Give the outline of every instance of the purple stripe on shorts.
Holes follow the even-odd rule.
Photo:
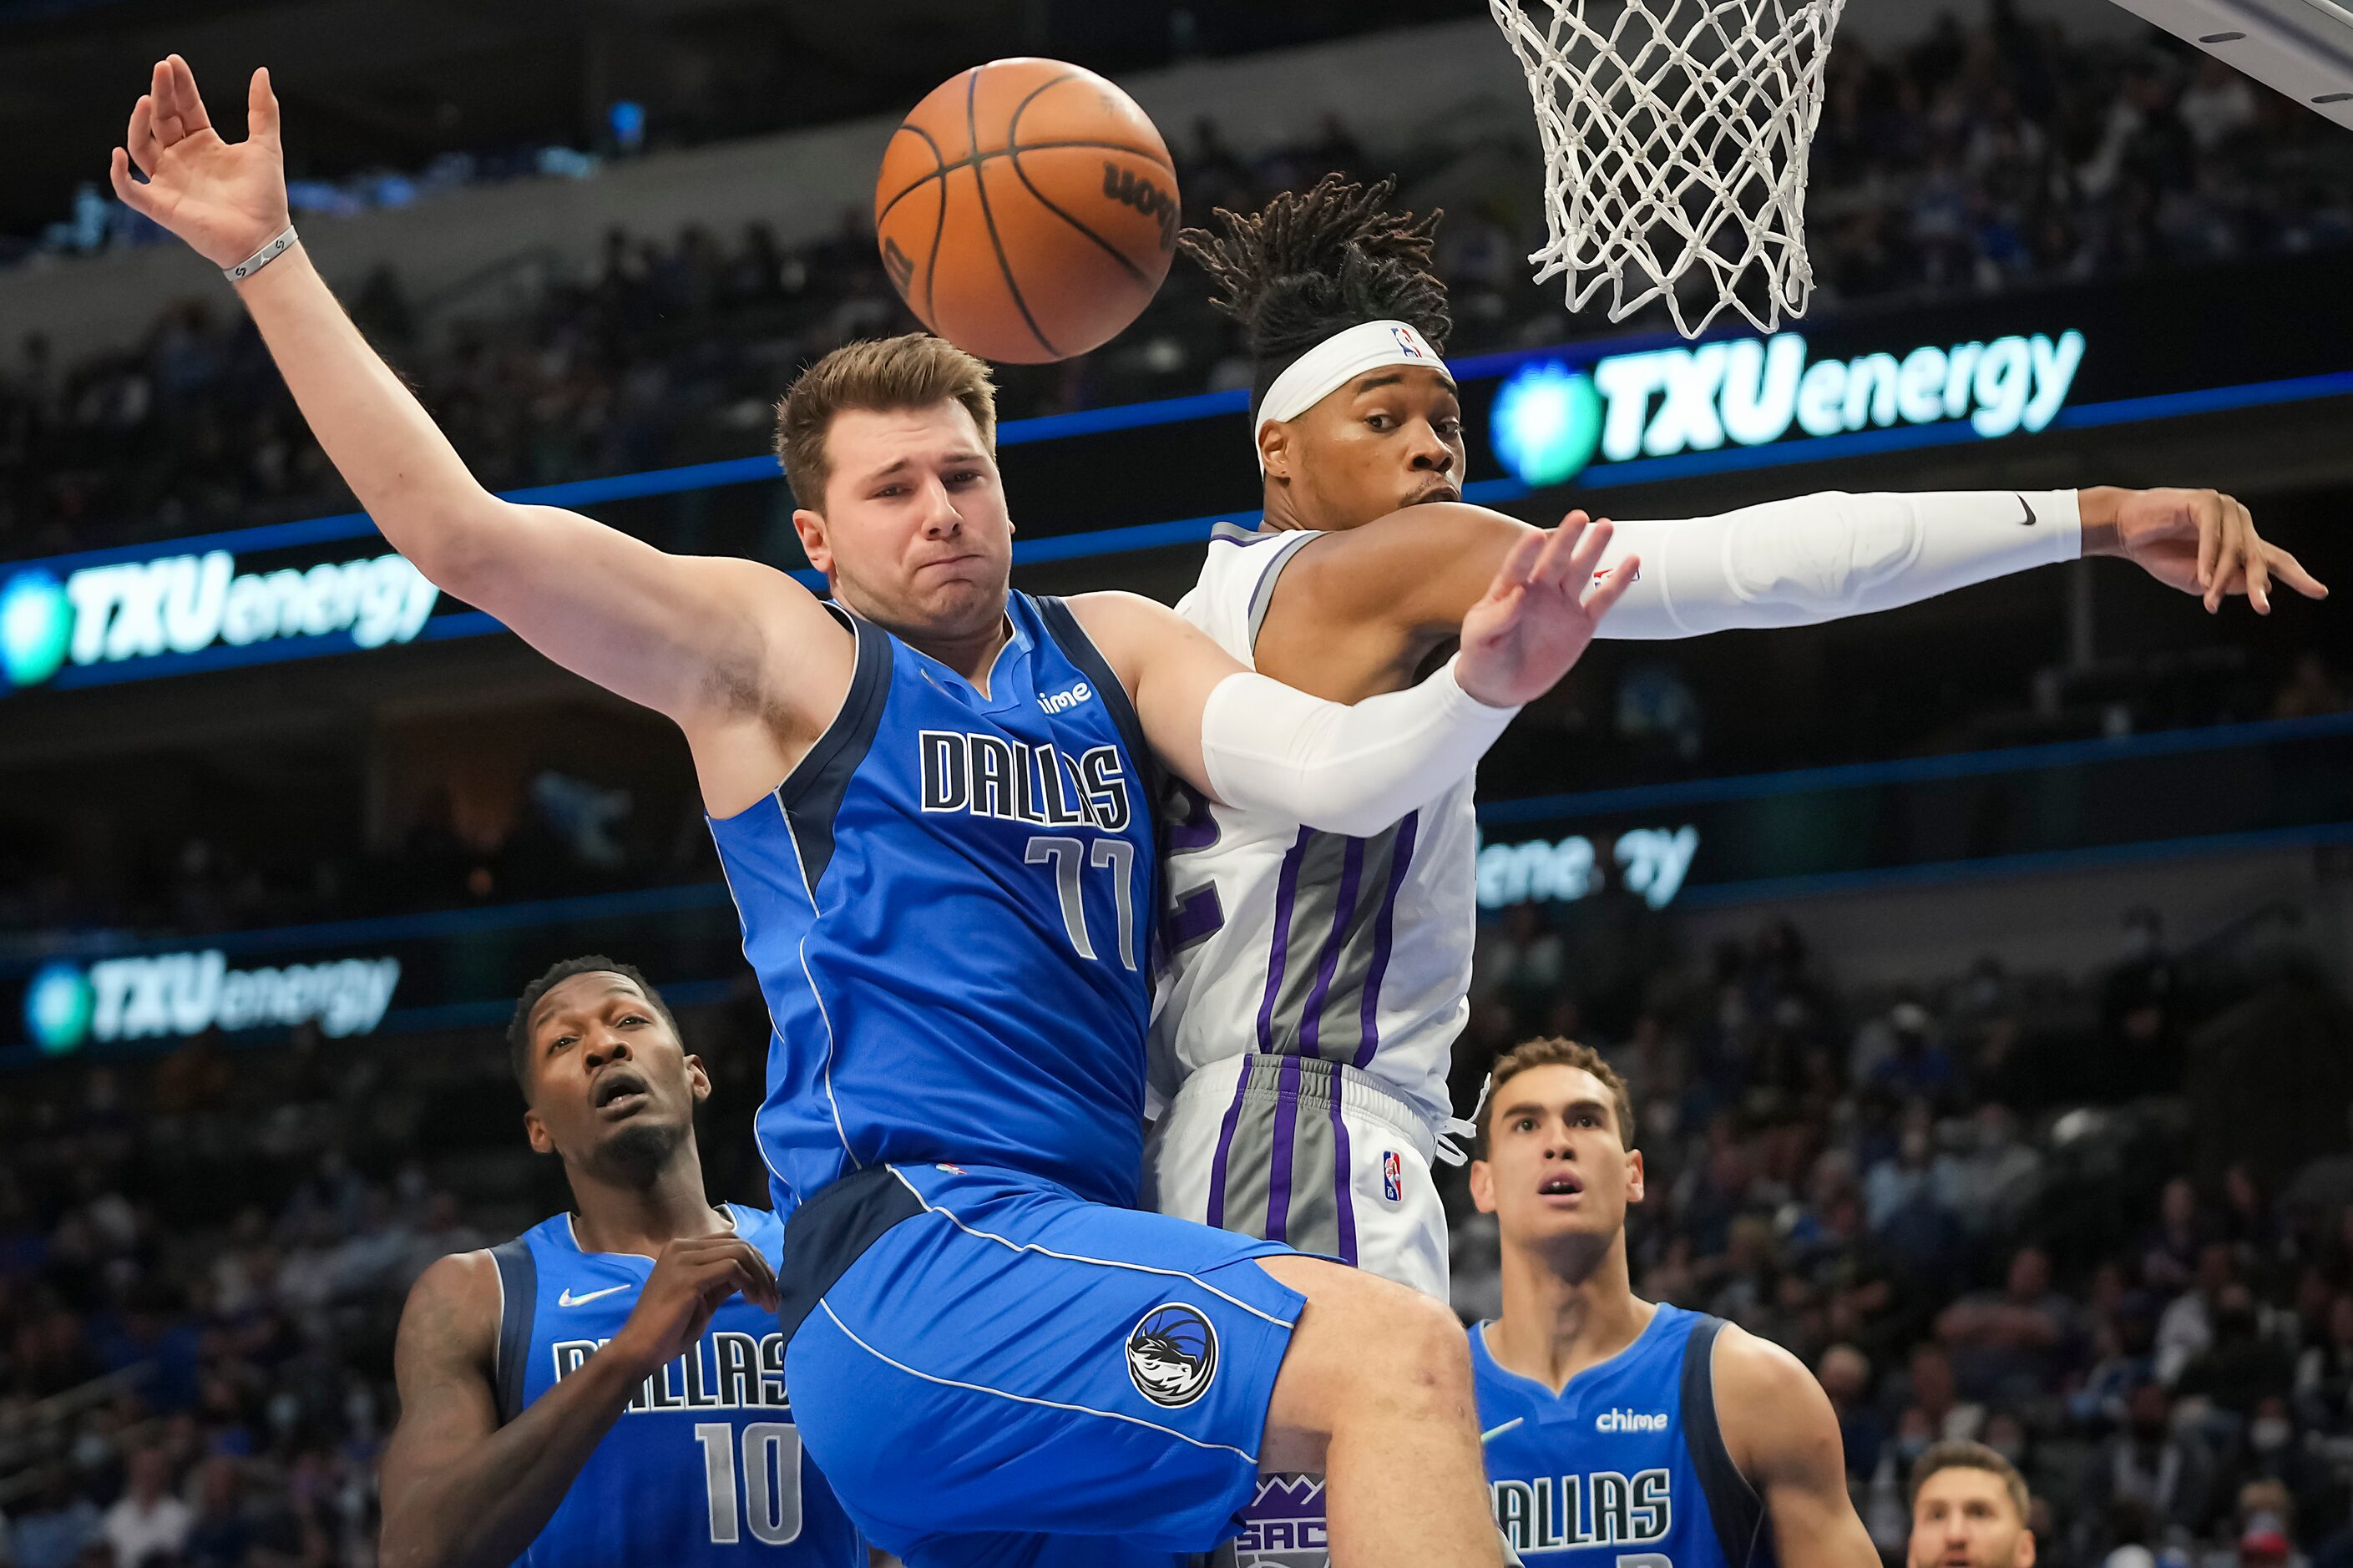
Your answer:
[[[1359,1047],[1352,1065],[1360,1070],[1368,1068],[1379,1045],[1377,1017],[1379,991],[1391,950],[1395,911],[1398,891],[1409,870],[1418,826],[1418,812],[1408,815],[1398,825],[1388,885],[1376,921],[1373,952],[1362,995]]]
[[[1257,1023],[1259,1051],[1271,1053],[1274,1049],[1271,1036],[1271,1020],[1286,968],[1288,937],[1302,862],[1312,831],[1303,826],[1281,868],[1273,921],[1267,983]]]
[[[1301,1072],[1298,1055],[1287,1054],[1283,1058],[1279,1079],[1272,1141],[1272,1161],[1265,1237],[1270,1240],[1287,1241],[1287,1226]]]
[[[1306,1055],[1319,1055],[1320,1024],[1331,984],[1347,937],[1347,929],[1355,910],[1362,875],[1366,840],[1352,837],[1345,839],[1342,874],[1335,899],[1332,925],[1312,988],[1304,1005],[1300,1029],[1300,1052]]]
[[[1212,1227],[1223,1227],[1226,1184],[1229,1153],[1250,1075],[1250,1061],[1244,1058],[1233,1098],[1223,1118],[1213,1163],[1206,1223]]]
[[[1332,1098],[1329,1109],[1335,1141],[1335,1196],[1337,1218],[1338,1253],[1342,1261],[1353,1267],[1358,1263],[1356,1236],[1353,1210],[1353,1194],[1349,1140],[1343,1112],[1343,1088],[1335,1069]]]

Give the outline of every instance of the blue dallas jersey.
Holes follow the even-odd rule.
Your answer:
[[[698,1568],[764,1560],[796,1568],[865,1568],[868,1552],[857,1531],[802,1448],[785,1385],[785,1344],[776,1319],[736,1295],[722,1305],[691,1353],[648,1381],[593,1453],[552,1518],[518,1562],[534,1568],[661,1563],[667,1568]],[[566,1215],[559,1215],[493,1250],[503,1296],[496,1383],[501,1422],[510,1421],[614,1336],[633,1310],[654,1261],[639,1255],[583,1252]],[[782,1225],[773,1214],[728,1205],[737,1229],[775,1264],[781,1263]]]
[[[856,668],[844,704],[817,745],[771,796],[711,826],[774,1026],[765,1100],[756,1125],[780,1215],[848,1172],[880,1163],[966,1163],[1043,1176],[1089,1201],[1133,1205],[1139,1180],[1155,865],[1152,799],[1141,733],[1124,690],[1061,602],[1014,593],[1008,603],[1012,637],[997,659],[986,695],[948,666],[836,609],[857,637]]]
[[[1661,1303],[1644,1331],[1619,1356],[1576,1374],[1561,1393],[1500,1367],[1488,1351],[1483,1323],[1471,1331],[1479,1416],[1497,1523],[1524,1559],[1595,1568],[1763,1568],[1772,1562],[1760,1501],[1727,1456],[1715,1415],[1711,1356],[1722,1321]]]

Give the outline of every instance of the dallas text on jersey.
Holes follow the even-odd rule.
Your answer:
[[[919,732],[923,810],[926,813],[963,813],[1047,826],[1092,826],[1106,833],[1120,833],[1129,823],[1132,808],[1129,784],[1118,746],[1099,744],[1073,759],[1050,742],[1034,745],[990,734],[926,730]]]
[[[1600,1545],[1641,1544],[1663,1541],[1672,1531],[1671,1471],[1662,1467],[1629,1476],[1612,1471],[1493,1481],[1495,1521],[1521,1553]]]
[[[785,1342],[782,1333],[772,1332],[757,1338],[744,1332],[722,1331],[700,1339],[693,1349],[647,1378],[627,1407],[628,1414],[685,1409],[789,1408],[785,1380]],[[556,1382],[580,1368],[607,1341],[581,1339],[557,1341],[551,1346]]]

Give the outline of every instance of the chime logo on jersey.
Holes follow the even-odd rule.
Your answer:
[[[1047,826],[1092,826],[1106,833],[1121,833],[1131,819],[1131,793],[1118,746],[1093,746],[1074,760],[1050,742],[1035,745],[990,734],[926,730],[918,733],[923,810],[926,813],[963,813]]]
[[[1124,1352],[1131,1379],[1139,1393],[1157,1405],[1173,1408],[1193,1404],[1207,1391],[1216,1373],[1218,1350],[1214,1328],[1206,1317],[1192,1307],[1179,1303],[1164,1303],[1145,1314],[1128,1336]]]
[[[1396,1151],[1384,1151],[1382,1157],[1383,1183],[1383,1195],[1388,1202],[1402,1201],[1402,1168],[1400,1155]]]

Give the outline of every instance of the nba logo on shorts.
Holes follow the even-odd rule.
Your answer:
[[[1384,1151],[1382,1159],[1384,1198],[1391,1202],[1400,1201],[1402,1196],[1402,1174],[1401,1159],[1396,1151]]]
[[[1207,1391],[1215,1376],[1218,1351],[1215,1331],[1205,1315],[1189,1306],[1172,1302],[1156,1307],[1141,1319],[1126,1341],[1125,1355],[1131,1380],[1139,1393],[1157,1405],[1172,1408],[1191,1405]]]

